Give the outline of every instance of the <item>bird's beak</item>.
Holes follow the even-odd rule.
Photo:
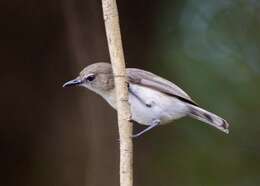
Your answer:
[[[63,87],[67,87],[71,86],[80,85],[82,82],[82,80],[78,78],[71,80],[67,82],[63,85]]]

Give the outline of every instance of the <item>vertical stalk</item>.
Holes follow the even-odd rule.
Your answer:
[[[128,100],[128,95],[127,78],[123,50],[120,30],[119,21],[118,11],[117,9],[116,0],[102,0],[103,13],[107,38],[112,66],[114,75],[116,92],[117,107],[118,119],[118,124],[120,140],[120,186],[133,186],[133,170],[132,166],[133,160],[133,147],[131,135],[132,135],[132,123],[130,122],[131,116],[130,112],[130,108]]]

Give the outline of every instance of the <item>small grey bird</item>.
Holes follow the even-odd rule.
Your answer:
[[[132,137],[136,137],[139,136],[149,130],[159,125],[165,124],[177,119],[187,116],[191,117],[206,123],[228,134],[229,130],[228,129],[229,125],[225,120],[218,116],[199,107],[183,90],[173,83],[150,72],[134,68],[128,68],[127,73],[129,86],[129,100],[132,117],[132,119],[140,124],[147,125],[147,128]],[[116,102],[113,72],[111,64],[100,62],[99,63],[95,63],[88,66],[82,70],[77,78],[67,82],[62,87],[75,86],[81,86],[89,89],[100,95],[116,110]]]

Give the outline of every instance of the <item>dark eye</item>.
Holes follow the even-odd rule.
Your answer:
[[[93,74],[91,74],[85,78],[87,79],[85,80],[89,81],[93,81],[95,79],[95,75]]]

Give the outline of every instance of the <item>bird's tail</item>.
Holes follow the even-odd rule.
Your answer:
[[[227,135],[229,132],[229,125],[227,121],[220,117],[199,107],[189,104],[188,103],[188,107],[190,111],[188,115],[191,117],[206,123],[226,133]]]

